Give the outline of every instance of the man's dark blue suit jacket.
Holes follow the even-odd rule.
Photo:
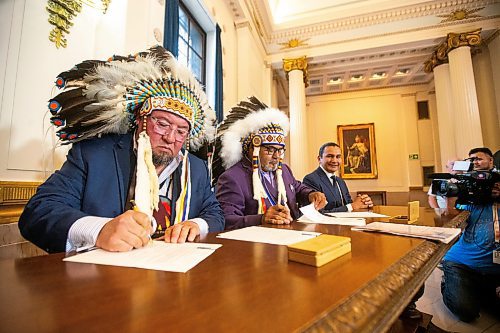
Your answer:
[[[336,181],[337,181],[343,196],[344,203],[338,193],[335,190],[333,185],[328,177],[321,167],[318,167],[316,170],[309,174],[304,177],[303,182],[307,186],[324,193],[328,202],[328,203],[322,211],[323,212],[343,212],[348,211],[346,204],[352,203],[352,200],[345,182],[341,177],[335,177]]]
[[[84,216],[116,217],[125,211],[127,197],[131,176],[135,169],[135,155],[133,151],[133,134],[107,135],[100,138],[86,140],[73,145],[63,166],[51,176],[38,189],[27,205],[19,220],[19,228],[24,237],[48,252],[65,252],[68,231],[73,223]],[[189,154],[191,177],[191,200],[189,218],[200,217],[208,223],[210,232],[224,230],[224,217],[219,204],[210,188],[210,182],[205,161]],[[174,173],[173,197],[178,198],[180,190],[180,165]]]

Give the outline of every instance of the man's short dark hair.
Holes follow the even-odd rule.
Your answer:
[[[483,153],[493,158],[493,154],[491,150],[489,148],[485,147],[477,147],[479,148],[474,148],[469,151],[469,157],[471,154],[482,153]]]
[[[341,147],[337,144],[333,142],[328,142],[324,144],[319,148],[319,156],[322,157],[324,152],[325,148],[331,146],[335,147],[339,147],[339,148]]]

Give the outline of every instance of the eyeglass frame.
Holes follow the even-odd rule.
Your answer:
[[[180,129],[176,127],[178,126],[173,125],[165,119],[164,118],[160,119],[151,115],[148,117],[152,120],[153,124],[153,131],[157,134],[161,135],[162,136],[167,136],[173,132],[171,131],[177,131],[174,134],[175,141],[180,142],[182,142],[188,137],[189,133],[189,129],[185,129],[185,133],[179,133],[179,130],[184,131],[184,129]],[[159,121],[162,121],[166,123],[166,125],[159,124]]]
[[[263,144],[262,149],[264,149],[264,153],[267,155],[272,156],[277,152],[279,156],[281,156],[286,152],[286,148],[285,147],[277,148],[269,146],[264,146]],[[271,152],[272,150],[272,154]]]

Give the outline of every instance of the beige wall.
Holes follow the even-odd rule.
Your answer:
[[[211,15],[216,23],[220,26],[222,31],[221,35],[223,54],[224,96],[224,112],[226,115],[230,108],[235,105],[241,100],[251,95],[255,95],[270,106],[272,98],[272,74],[270,69],[265,60],[266,56],[263,48],[252,22],[246,21],[235,23],[231,9],[225,2],[217,0],[203,0],[206,9]]]
[[[423,138],[419,139],[416,104],[417,92],[427,95],[426,86],[414,86],[414,87],[383,89],[341,94],[334,94],[311,97],[307,98],[307,133],[312,153],[307,157],[311,171],[317,167],[317,152],[320,145],[328,141],[337,142],[337,125],[375,123],[375,137],[378,171],[378,179],[347,180],[348,185],[351,192],[362,190],[383,190],[391,192],[407,192],[409,187],[422,186],[422,181],[420,160],[409,160],[408,154],[420,154],[420,144],[425,145],[426,149],[433,150],[432,136],[428,132],[427,125]]]
[[[204,0],[204,6],[213,19],[221,27],[221,37],[223,64],[223,77],[224,81],[223,104],[224,112],[227,112],[228,108],[237,103],[238,76],[233,74],[237,72],[238,59],[237,40],[237,31],[234,24],[233,18],[233,14],[229,7],[222,1],[214,0]]]
[[[67,47],[58,49],[47,39],[52,26],[47,23],[48,14],[43,1],[8,0],[2,3],[1,20],[10,22],[10,29],[2,30],[2,37],[8,39],[7,43],[2,42],[0,70],[2,74],[0,78],[4,87],[1,98],[0,121],[0,180],[25,181],[38,181],[44,179],[65,160],[67,147],[57,147],[54,132],[50,125],[46,102],[56,93],[54,82],[57,74],[86,59],[105,59],[114,54],[126,54],[135,53],[158,43],[154,35],[155,27],[163,31],[163,7],[155,0],[140,0],[118,1],[112,3],[113,10],[104,15],[96,9],[84,5],[82,11],[74,20],[70,32],[66,37],[68,42]]]
[[[496,37],[491,40],[488,45],[488,51],[490,58],[492,78],[493,78],[493,85],[495,93],[496,106],[497,116],[500,122],[500,34],[497,30]],[[497,149],[500,149],[498,146]]]
[[[105,14],[93,8],[84,5],[82,11],[75,19],[67,37],[68,47],[57,49],[47,38],[52,27],[47,22],[46,2],[19,0],[6,0],[0,6],[1,35],[0,50],[0,106],[0,180],[23,181],[42,181],[63,163],[68,147],[59,147],[47,114],[47,100],[56,93],[53,83],[57,74],[86,59],[105,59],[114,54],[126,54],[135,53],[156,44],[162,44],[163,36],[155,37],[155,31],[164,31],[164,8],[158,0],[132,0],[111,2],[112,9]],[[208,52],[214,53],[214,38],[215,22],[220,25],[223,50],[224,86],[224,108],[225,112],[242,98],[252,94],[267,102],[271,102],[272,77],[270,67],[266,65],[263,49],[252,25],[247,23],[247,32],[241,33],[241,28],[236,28],[232,12],[225,2],[213,0],[190,0],[188,6],[204,29],[209,28],[207,37],[209,41]],[[213,90],[213,82],[207,82],[207,93]]]

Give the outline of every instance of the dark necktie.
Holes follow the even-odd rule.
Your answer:
[[[343,206],[343,196],[340,190],[340,188],[337,182],[336,177],[334,174],[333,176],[329,177],[332,179],[333,191],[335,196],[336,206],[338,207]]]

